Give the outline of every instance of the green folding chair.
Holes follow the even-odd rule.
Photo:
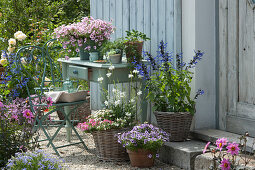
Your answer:
[[[79,120],[71,120],[71,115],[77,112],[77,108],[87,100],[76,101],[74,102],[57,103],[53,103],[48,112],[44,112],[43,109],[47,107],[47,103],[45,103],[45,92],[49,91],[51,87],[62,89],[66,89],[71,87],[62,87],[67,82],[63,78],[60,67],[58,66],[50,56],[55,55],[59,55],[62,49],[55,39],[47,42],[43,47],[33,46],[25,46],[19,49],[16,55],[15,60],[18,68],[21,74],[21,79],[28,78],[28,83],[25,84],[29,98],[29,101],[33,115],[35,116],[34,127],[34,132],[41,129],[46,137],[46,139],[39,141],[48,141],[47,147],[51,145],[54,150],[59,157],[60,155],[57,149],[68,146],[78,144],[82,144],[86,150],[88,149],[79,134],[76,130],[73,123]],[[58,111],[58,110],[64,113],[64,120],[56,120],[59,122],[52,125],[57,127],[56,128],[55,134],[51,135],[49,134],[46,128],[51,125],[49,117],[53,113]],[[54,141],[59,132],[65,125],[67,132],[67,141],[70,143],[66,145],[55,146]],[[78,138],[80,142],[71,143],[71,135],[72,129]],[[75,83],[77,87],[78,85],[77,81],[72,83]],[[36,100],[38,102],[33,102]]]

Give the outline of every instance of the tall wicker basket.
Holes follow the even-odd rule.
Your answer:
[[[159,112],[158,111],[154,112],[155,115],[157,120],[158,126],[163,129],[167,132],[170,133],[170,141],[185,141],[188,137],[193,116],[188,112]]]
[[[97,154],[100,160],[109,161],[128,161],[129,159],[128,155],[125,149],[126,148],[123,148],[121,144],[118,143],[118,139],[116,135],[116,134],[121,133],[125,132],[123,131],[128,131],[131,129],[129,128],[124,128],[122,129],[114,129],[103,131],[96,131],[92,132],[93,138],[95,143]]]

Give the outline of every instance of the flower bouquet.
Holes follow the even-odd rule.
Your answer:
[[[93,17],[84,17],[81,21],[81,22],[74,23],[67,25],[63,25],[59,27],[57,27],[54,31],[54,36],[58,39],[59,39],[62,44],[64,49],[68,49],[69,54],[70,53],[75,50],[75,51],[80,53],[80,55],[85,55],[85,52],[97,52],[98,50],[103,44],[104,43],[110,39],[110,35],[114,32],[114,27],[110,24],[112,23],[108,22],[98,19],[94,19]],[[89,59],[87,58],[82,58],[84,56],[81,56],[81,60],[82,59]]]
[[[159,149],[164,143],[165,142],[169,141],[169,134],[168,134],[164,131],[150,124],[145,123],[134,127],[132,130],[118,135],[118,142],[125,148],[126,148],[130,158],[132,167],[133,166],[142,167],[148,167],[153,166],[155,157],[156,157],[160,156],[156,153]]]

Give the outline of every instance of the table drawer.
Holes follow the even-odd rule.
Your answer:
[[[81,79],[86,80],[88,80],[88,69],[87,67],[83,67],[71,65],[68,67],[68,77],[73,78]]]

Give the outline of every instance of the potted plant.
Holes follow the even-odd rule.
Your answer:
[[[145,123],[134,127],[132,130],[118,135],[118,141],[123,147],[127,149],[128,154],[131,161],[131,166],[136,167],[144,168],[146,167],[150,167],[154,165],[154,159],[159,156],[157,153],[160,148],[163,144],[169,140],[169,134],[168,134],[164,131],[150,124]]]
[[[86,133],[92,133],[94,140],[98,156],[101,160],[112,161],[121,161],[128,160],[128,156],[125,150],[117,141],[116,134],[129,130],[136,124],[136,114],[137,110],[136,105],[139,95],[131,95],[130,97],[123,91],[118,89],[115,84],[112,90],[112,94],[108,96],[108,90],[104,90],[106,94],[106,99],[104,103],[105,105],[105,109],[96,111],[92,115],[88,116],[87,120],[83,123],[78,123],[78,128],[82,131]],[[107,77],[111,78],[114,66],[110,66],[108,74],[107,72]],[[98,81],[102,82],[106,80],[99,76]]]
[[[101,50],[102,53],[108,56],[109,61],[113,64],[116,64],[121,62],[123,51],[125,46],[124,43],[123,39],[118,39],[114,41],[113,42],[109,41],[103,45],[102,49]]]
[[[114,28],[110,22],[107,22],[99,19],[95,19],[92,17],[84,17],[81,21],[81,22],[74,23],[67,25],[63,25],[59,27],[57,27],[54,31],[54,36],[58,39],[59,39],[62,44],[64,49],[68,49],[68,52],[71,52],[75,50],[75,51],[80,53],[80,59],[83,60],[88,60],[89,58],[89,54],[87,53],[91,53],[91,60],[96,60],[96,59],[98,55],[99,48],[106,42],[110,39],[110,35],[114,32]]]
[[[145,79],[147,84],[145,88],[149,91],[147,97],[153,104],[154,113],[157,119],[157,122],[160,127],[170,133],[171,133],[170,141],[184,141],[187,137],[189,133],[193,115],[194,115],[195,111],[195,100],[199,95],[204,93],[203,90],[198,90],[194,100],[191,96],[191,87],[190,85],[192,78],[193,73],[189,70],[196,65],[197,61],[201,59],[204,54],[200,51],[196,51],[194,56],[192,60],[188,63],[182,62],[182,56],[178,54],[176,59],[177,63],[177,67],[173,65],[173,56],[166,52],[166,44],[162,41],[159,46],[159,52],[157,56],[153,57],[149,52],[145,52],[145,55],[148,57],[149,65],[145,65],[144,63],[136,63],[135,67],[139,72],[140,75]],[[152,71],[152,74],[148,74]],[[150,70],[150,65],[152,70]]]
[[[147,40],[149,40],[151,39],[147,37],[146,34],[143,33],[133,29],[134,30],[128,31],[126,31],[127,35],[125,38],[125,43],[126,47],[125,49],[127,60],[130,63],[132,63],[134,60],[135,57],[136,61],[140,61],[142,58],[142,54],[143,42]]]

